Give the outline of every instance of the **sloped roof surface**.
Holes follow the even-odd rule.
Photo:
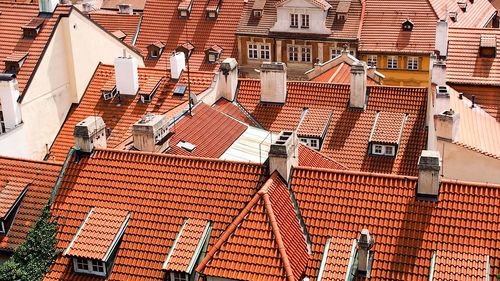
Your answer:
[[[339,84],[343,83],[348,84],[350,83],[350,74],[351,66],[344,62],[343,62],[335,66],[321,74],[311,79],[311,81],[318,82],[325,82]],[[367,85],[377,85],[378,83],[374,80],[371,77],[367,76]]]
[[[500,86],[500,29],[482,28],[449,28],[449,40],[448,57],[446,63],[446,75],[447,82],[457,84],[483,85]],[[497,54],[496,58],[488,58],[480,57],[479,52],[479,48],[481,39],[481,35],[491,35],[496,36],[496,42]]]
[[[438,281],[442,280],[451,281],[476,280],[487,280],[487,256],[485,255],[469,253],[469,254],[453,251],[436,251],[436,258],[434,267],[433,280]]]
[[[375,121],[373,131],[370,140],[374,142],[385,143],[398,144],[401,133],[404,128],[403,126],[403,122],[405,118],[405,113],[399,112],[398,113],[392,112],[380,111]]]
[[[366,10],[362,27],[359,51],[364,52],[381,52],[402,53],[429,54],[434,52],[436,23],[438,18],[428,0],[410,0],[406,1],[392,0],[366,0]],[[414,23],[413,31],[403,31],[402,27],[402,23],[409,19]]]
[[[359,38],[358,33],[362,10],[362,5],[360,0],[352,0],[347,17],[345,22],[336,21],[336,10],[339,3],[344,1],[342,0],[323,0],[315,2],[323,3],[319,5],[326,5],[327,3],[333,7],[329,9],[325,25],[332,31],[332,34],[325,36],[319,36],[319,38],[332,39],[355,39]],[[239,34],[244,34],[274,36],[269,30],[275,23],[277,19],[277,11],[276,6],[279,0],[269,0],[265,1],[265,5],[263,10],[263,14],[261,18],[254,18],[252,12],[254,2],[259,0],[249,0],[247,4],[242,9],[242,14],[236,33]],[[279,37],[297,37],[296,33],[290,34],[280,33]]]
[[[13,223],[7,236],[0,236],[0,249],[13,250],[22,242],[26,239],[28,231],[35,223],[38,219],[53,190],[62,165],[48,162],[41,162],[4,157],[0,157],[0,186],[4,187],[10,183],[23,183],[25,188],[28,183],[27,189]]]
[[[243,122],[251,126],[257,127],[257,126],[243,111],[240,107],[226,99],[223,98],[219,100],[212,106],[216,109]]]
[[[141,18],[141,15],[137,14],[119,14],[115,11],[96,10],[88,14],[89,17],[110,32],[113,33],[120,30],[127,36],[124,40],[127,44],[131,45],[136,33],[138,30]]]
[[[345,280],[352,248],[353,244],[353,239],[342,238],[338,237],[331,237],[330,242],[327,249],[325,249],[326,256],[323,257],[325,264],[320,280],[317,281],[343,281]]]
[[[65,251],[65,255],[90,259],[104,260],[106,254],[110,249],[113,242],[117,237],[121,228],[123,227],[126,222],[128,214],[128,211],[115,209],[104,207],[96,207],[90,209],[88,216],[83,220],[79,232],[76,234],[67,250]]]
[[[325,170],[297,167],[293,170],[291,186],[312,243],[313,258],[309,261],[305,276],[315,280],[323,254],[325,243],[329,237],[356,239],[363,228],[367,228],[375,238],[374,259],[370,280],[376,281],[417,280],[428,280],[432,256],[435,250],[460,252],[466,254],[491,255],[491,281],[500,269],[500,240],[497,239],[500,227],[500,186],[468,183],[442,180],[438,202],[422,201],[415,199],[418,178],[342,171]],[[467,262],[461,258],[458,264]]]
[[[19,198],[23,192],[26,188],[28,183],[24,182],[9,181],[6,185],[3,186],[0,192],[0,218],[5,219],[6,216],[13,207],[15,203]]]
[[[477,104],[485,111],[489,114],[499,122],[500,122],[500,100],[498,97],[498,92],[500,91],[500,87],[490,86],[479,86],[469,85],[451,84],[453,88],[458,92],[462,92],[469,100],[472,100],[472,95],[476,96],[474,99],[476,104]]]
[[[297,133],[300,136],[321,137],[327,128],[329,120],[332,115],[332,109],[313,108],[309,108],[306,112],[298,128]]]
[[[177,97],[172,95],[176,85],[187,85],[187,74],[183,74],[178,82],[169,82],[169,72],[148,68],[139,68],[139,94],[134,98],[122,96],[119,100],[118,97],[105,101],[102,97],[102,90],[107,85],[115,85],[114,69],[113,65],[104,65],[100,64],[78,106],[71,111],[51,148],[50,155],[55,157],[57,161],[63,161],[70,147],[74,146],[74,140],[73,133],[75,125],[89,116],[101,116],[110,130],[107,134],[107,148],[115,148],[131,135],[131,126],[148,112],[163,114],[170,112],[187,102],[187,93],[182,97]],[[210,87],[214,74],[192,71],[191,75],[191,91],[198,94]],[[151,103],[141,103],[140,94],[149,94],[161,79],[161,83],[153,98]]]
[[[461,1],[453,0],[428,0],[440,19],[447,19],[451,27],[485,27],[492,18],[496,11],[495,7],[491,4],[489,0],[477,0],[471,1],[465,0]],[[447,12],[457,12],[457,21],[455,22],[448,17]],[[465,12],[459,7],[459,2],[465,3],[467,6]]]
[[[22,96],[26,86],[45,48],[53,30],[61,15],[67,15],[71,10],[71,6],[58,6],[55,11],[52,17],[46,18],[36,38],[32,39],[23,39],[23,32],[22,27],[34,18],[38,17],[39,12],[39,8],[38,4],[27,4],[8,2],[0,2],[0,38],[2,38],[2,44],[0,44],[0,61],[3,61],[14,52],[21,53],[29,53],[29,55],[23,64],[17,75],[17,80],[19,84],[19,91]],[[0,68],[0,72],[4,72],[4,64]]]
[[[406,87],[368,86],[369,96],[366,111],[348,109],[350,86],[337,84],[304,82],[288,82],[287,98],[285,106],[275,105],[264,105],[259,103],[260,93],[260,80],[246,79],[241,79],[237,101],[266,129],[278,133],[283,130],[296,130],[304,107],[314,108],[333,109],[333,114],[321,152],[351,169],[365,171],[411,175],[417,175],[417,163],[421,150],[426,146],[426,133],[424,126],[427,92],[427,88]],[[402,135],[398,154],[395,159],[377,157],[368,155],[368,142],[377,110],[409,114]]]
[[[298,148],[299,158],[299,166],[313,167],[329,169],[338,169],[345,170],[348,168],[334,160],[318,151],[308,146],[301,143]]]
[[[130,218],[122,239],[113,268],[108,280],[123,280],[162,281],[164,277],[162,266],[186,218],[195,218],[214,222],[208,249],[242,210],[263,183],[268,172],[259,165],[235,162],[226,162],[219,160],[111,150],[96,150],[92,157],[80,159],[79,163],[75,163],[74,158],[70,161],[55,200],[52,206],[53,215],[59,216],[58,249],[66,249],[92,205],[130,211]],[[44,280],[102,280],[98,278],[73,274],[71,262],[67,257],[60,255]]]
[[[124,3],[124,1],[122,0],[102,0],[102,3],[101,8],[104,9],[118,9],[118,5]],[[144,10],[146,0],[127,0],[126,3],[132,5],[133,10]]]

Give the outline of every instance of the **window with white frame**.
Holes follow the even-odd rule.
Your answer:
[[[288,51],[288,55],[289,61],[298,61],[299,49],[297,46],[289,46]]]
[[[301,58],[302,62],[310,62],[311,60],[311,48],[309,47],[302,47],[301,54],[302,52],[302,54]]]
[[[260,45],[260,58],[262,59],[269,60],[270,58],[270,45],[266,44],[264,45]]]
[[[290,14],[290,27],[298,28],[296,27],[298,27],[299,15],[297,14]]]
[[[258,45],[256,44],[248,44],[248,58],[253,59],[258,59]]]
[[[387,68],[390,69],[397,69],[398,67],[398,57],[396,56],[388,56],[387,59]]]
[[[95,275],[104,276],[106,275],[106,271],[104,262],[96,260],[88,259],[77,258],[73,258],[74,267],[74,271],[79,273],[83,273]]]
[[[289,62],[311,62],[312,58],[312,48],[311,46],[291,45],[289,46],[288,47],[288,54]]]
[[[376,155],[395,156],[395,146],[391,145],[376,144],[372,144],[372,154]]]
[[[377,55],[368,55],[367,58],[367,65],[371,67],[377,67]]]
[[[302,143],[307,145],[315,149],[319,150],[319,140],[314,138],[301,138],[300,140]]]
[[[188,281],[189,279],[188,275],[186,273],[182,272],[171,272],[170,275],[170,280],[173,281]]]
[[[344,49],[342,48],[330,48],[330,59],[332,59],[339,55],[341,55],[341,54]],[[353,50],[349,50],[349,54],[353,56],[354,56],[354,52]]]
[[[407,66],[408,70],[418,70],[418,57],[408,57],[408,59]]]
[[[5,229],[5,225],[3,221],[0,221],[0,232],[1,234],[5,234],[6,233]]]
[[[302,14],[301,17],[301,28],[309,28],[309,15],[307,14]]]

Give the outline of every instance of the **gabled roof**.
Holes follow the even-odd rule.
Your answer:
[[[73,108],[52,145],[50,152],[50,158],[55,157],[57,161],[62,161],[70,148],[74,145],[73,129],[75,125],[89,116],[101,116],[109,130],[107,134],[107,147],[114,148],[131,136],[131,126],[147,112],[158,114],[166,114],[171,117],[187,105],[187,95],[177,97],[172,95],[176,85],[187,85],[187,73],[182,74],[181,78],[176,83],[166,79],[170,74],[164,70],[148,68],[139,68],[139,94],[134,97],[116,97],[110,100],[103,100],[101,90],[112,88],[115,84],[114,69],[113,65],[106,65],[100,64],[79,104]],[[191,91],[198,94],[209,88],[212,82],[213,74],[209,73],[191,71],[190,75],[191,81]],[[141,94],[149,95],[159,81],[160,84],[150,103],[141,103],[140,98]]]
[[[333,113],[333,109],[323,108],[307,108],[303,117],[297,129],[297,136],[323,138],[326,133],[331,118]]]
[[[318,274],[326,243],[330,237],[354,240],[363,228],[367,228],[375,238],[373,263],[370,280],[376,281],[389,280],[428,280],[433,255],[436,250],[458,252],[465,254],[457,257],[456,265],[467,264],[469,254],[490,256],[491,273],[490,280],[498,273],[500,262],[500,240],[496,239],[500,225],[500,185],[480,184],[442,180],[437,202],[421,201],[416,199],[417,178],[357,172],[325,170],[299,167],[294,167],[290,187],[293,192],[309,234],[314,255],[309,261],[304,277],[314,280]],[[345,262],[345,256],[339,254],[339,263]],[[459,273],[463,276],[466,269],[462,268]],[[467,274],[474,274],[474,269]]]
[[[317,281],[341,281],[345,280],[347,275],[349,262],[352,254],[353,243],[353,239],[342,238],[345,236],[341,235],[343,237],[329,237],[325,245],[324,251],[321,263],[319,270]]]
[[[214,108],[220,111],[241,121],[251,126],[259,127],[258,126],[253,120],[252,121],[249,117],[242,109],[240,106],[224,98],[220,98],[213,106]]]
[[[227,229],[207,254],[196,270],[206,275],[220,277],[235,280],[299,280],[309,258],[308,247],[305,236],[288,190],[287,186],[275,171],[264,185]]]
[[[251,199],[264,182],[268,172],[262,165],[199,158],[113,150],[98,150],[90,157],[80,158],[77,164],[75,157],[71,157],[52,206],[53,215],[59,217],[59,228],[57,236],[59,249],[66,249],[92,206],[125,210],[131,213],[130,219],[122,239],[109,280],[119,280],[132,279],[164,281],[164,273],[162,266],[186,218],[194,218],[213,222],[208,250],[212,247],[217,239]],[[72,273],[72,264],[66,256],[59,255],[44,280],[81,280],[82,276]],[[86,280],[101,280],[96,277]]]
[[[295,130],[299,124],[304,107],[334,110],[322,148],[321,152],[353,170],[410,175],[417,175],[417,163],[421,150],[425,148],[428,134],[424,128],[426,107],[427,88],[407,87],[368,86],[369,97],[366,110],[354,110],[348,108],[350,89],[350,85],[291,81],[287,83],[287,99],[285,105],[265,105],[260,103],[260,81],[252,79],[240,79],[239,90],[236,101],[266,129],[278,133],[284,130]],[[368,155],[368,144],[377,111],[389,111],[401,114],[408,114],[400,143],[398,155],[395,159],[383,159],[379,157]]]
[[[370,142],[384,143],[391,144],[399,144],[400,140],[404,127],[405,120],[406,118],[406,114],[401,112],[394,112],[380,111],[382,112],[377,112],[370,137]]]
[[[6,62],[19,62],[23,60],[27,57],[29,53],[27,52],[22,52],[14,51],[14,52],[6,57],[3,61]]]
[[[34,17],[28,23],[21,27],[24,29],[27,28],[36,29],[41,27],[45,20],[44,18]]]
[[[484,85],[495,86],[500,87],[500,29],[484,28],[450,28],[448,33],[449,39],[448,55],[446,63],[446,81],[455,84]],[[495,58],[486,58],[480,57],[479,52],[480,43],[482,35],[490,35],[496,37],[496,42],[497,54]]]
[[[493,5],[487,0],[462,1],[456,0],[428,0],[436,13],[440,19],[447,20],[451,27],[477,27],[481,28],[486,26],[490,22],[497,11]],[[449,12],[457,12],[457,21],[450,20],[447,14]],[[461,10],[461,5],[466,7],[465,11]],[[458,4],[461,2],[466,5]]]
[[[488,273],[489,275],[489,258],[487,255],[470,253],[466,253],[458,251],[449,251],[437,250],[435,256],[435,261],[433,271],[433,279],[429,281],[445,280],[450,281],[475,280],[481,280],[485,281],[489,279]]]
[[[136,13],[131,15],[127,14],[118,14],[117,11],[95,10],[88,14],[88,17],[96,22],[110,32],[113,33],[119,30],[126,34],[125,42],[130,45],[135,44],[134,40],[139,30],[142,16]]]
[[[351,65],[344,62],[342,62],[317,76],[309,80],[311,81],[318,82],[324,82],[338,84],[343,83],[347,84],[350,83],[350,75]],[[367,76],[367,85],[378,85],[378,83],[369,76]]]
[[[35,223],[38,219],[45,204],[47,204],[55,186],[62,165],[48,162],[42,162],[4,157],[0,157],[0,186],[3,188],[10,184],[14,191],[17,190],[27,189],[21,202],[15,218],[7,235],[0,237],[0,249],[4,251],[12,251],[22,242],[26,239],[28,231]],[[8,204],[4,204],[2,199],[0,199],[6,210]]]
[[[313,167],[329,169],[334,169],[347,170],[348,168],[336,161],[316,150],[308,146],[301,143],[298,149],[299,157],[299,161],[298,166]]]
[[[25,194],[28,183],[24,182],[8,181],[6,185],[1,188],[0,195],[0,219],[4,219],[10,214],[12,210],[22,197]]]
[[[325,0],[302,0],[305,1],[309,2],[312,4],[324,10],[327,10],[331,8],[332,6]],[[285,4],[291,0],[280,0],[275,4],[277,7]]]

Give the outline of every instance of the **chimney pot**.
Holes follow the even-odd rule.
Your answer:
[[[366,276],[369,271],[371,266],[370,261],[370,250],[373,246],[375,242],[374,237],[370,233],[368,229],[362,229],[357,245],[358,245],[358,264],[357,275]]]
[[[281,62],[264,62],[261,66],[260,70],[261,90],[260,102],[270,103],[285,104],[286,100],[287,90],[286,65]]]
[[[288,180],[291,173],[292,166],[298,165],[298,139],[296,133],[292,131],[282,131],[277,140],[271,145],[269,153],[269,162],[270,174],[277,170],[284,179]]]
[[[359,108],[364,109],[366,104],[367,98],[367,87],[366,83],[367,79],[367,66],[363,61],[359,61],[354,63],[351,67],[350,90],[350,97],[349,106],[352,108]]]
[[[445,20],[439,20],[436,25],[435,50],[441,60],[447,57],[448,45],[448,22]]]
[[[437,199],[439,192],[440,179],[441,161],[440,155],[438,151],[427,150],[423,150],[419,158],[418,165],[419,170],[418,177],[417,196],[422,198]]]
[[[75,145],[79,147],[82,152],[90,153],[96,148],[106,148],[107,144],[105,130],[105,124],[102,118],[98,116],[89,116],[75,126],[73,134],[75,138]]]
[[[133,124],[132,131],[134,147],[141,151],[156,152],[161,152],[168,148],[169,144],[168,140],[164,138],[169,134],[168,122],[167,118],[163,115],[156,115],[151,113],[147,113],[146,115],[142,116],[140,120]]]
[[[124,57],[117,57],[115,60],[115,70],[116,88],[120,95],[136,95],[139,88],[138,81],[138,75],[137,60],[132,57]]]

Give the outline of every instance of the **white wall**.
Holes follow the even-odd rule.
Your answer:
[[[277,7],[277,21],[270,31],[275,32],[307,33],[320,34],[331,34],[331,30],[327,29],[325,26],[327,12],[320,8],[304,0],[291,0],[283,5],[284,6]],[[299,14],[299,28],[290,28],[290,13]],[[309,28],[300,28],[301,18],[301,14],[309,14]]]
[[[4,134],[0,134],[0,155],[5,156],[15,157],[22,158],[28,158],[27,145],[25,135],[24,126],[22,123],[21,125],[12,130],[11,130]]]

